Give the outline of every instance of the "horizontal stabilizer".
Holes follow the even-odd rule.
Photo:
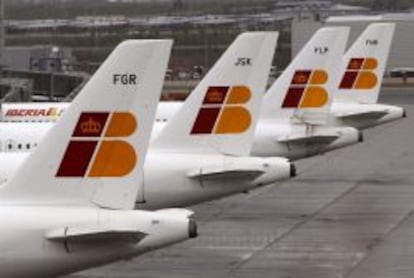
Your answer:
[[[299,136],[292,135],[278,140],[279,143],[304,144],[302,143],[317,144],[328,144],[338,139],[339,135],[332,134],[330,135],[319,135],[315,134],[317,135],[307,135],[309,136],[303,135],[297,135]]]
[[[358,112],[342,113],[335,115],[338,117],[343,119],[356,120],[357,120],[378,119],[386,115],[387,115],[387,111],[368,111],[364,112]]]
[[[188,173],[187,176],[192,179],[197,179],[201,178],[206,179],[212,179],[233,178],[245,178],[243,177],[256,178],[264,173],[262,169],[254,169],[232,168],[227,168],[225,169],[217,167],[211,167],[209,168],[205,168],[196,170]]]
[[[72,242],[76,241],[80,242],[95,241],[100,241],[119,240],[131,242],[138,242],[143,239],[146,235],[145,233],[129,227],[101,227],[81,226],[76,227],[65,227],[54,229],[48,232],[45,237],[49,240],[56,241],[65,241],[69,240]]]

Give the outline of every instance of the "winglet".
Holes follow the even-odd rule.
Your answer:
[[[317,124],[322,124],[326,122],[333,95],[333,80],[338,73],[336,68],[337,58],[343,55],[349,33],[349,27],[325,27],[318,30],[271,87],[266,94],[263,102],[261,118],[268,120],[279,122],[293,122],[297,121],[302,123]]]
[[[171,40],[129,40],[118,45],[88,82],[67,110],[23,164],[10,181],[0,192],[2,202],[17,202],[48,204],[70,204],[105,207],[115,209],[132,209],[136,199],[150,135],[172,44]]]
[[[369,25],[349,49],[343,57],[341,67],[341,73],[336,83],[336,88],[335,101],[354,102],[364,104],[372,104],[377,103],[380,89],[389,54],[395,27],[395,23],[374,23]]]
[[[168,123],[152,144],[155,149],[161,149],[166,152],[190,152],[194,151],[212,153],[216,152],[234,155],[248,155],[251,148],[260,105],[267,81],[278,35],[278,32],[250,32],[239,35],[187,99],[181,108]]]

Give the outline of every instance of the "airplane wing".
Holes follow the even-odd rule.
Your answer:
[[[336,115],[338,117],[344,119],[355,120],[374,119],[378,119],[386,115],[388,113],[385,111],[368,111],[364,112],[358,112],[340,113]]]
[[[75,241],[80,242],[95,241],[118,240],[126,241],[131,242],[138,242],[142,240],[147,234],[132,228],[126,227],[103,227],[81,226],[77,226],[73,227],[63,227],[51,230],[46,233],[45,238],[52,241],[64,241],[71,240],[71,242]]]

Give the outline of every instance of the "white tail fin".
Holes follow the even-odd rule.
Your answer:
[[[336,88],[335,101],[366,103],[370,104],[377,103],[385,69],[387,62],[395,27],[395,23],[372,23],[365,30],[350,48],[343,57],[339,79],[336,83]]]
[[[260,105],[267,81],[270,68],[275,49],[278,36],[278,32],[250,32],[240,34],[186,100],[183,106],[168,123],[151,146],[164,151],[174,152],[180,151],[216,152],[235,155],[248,155],[251,148]]]
[[[131,40],[120,43],[105,61],[51,130],[47,134],[43,140],[23,164],[10,181],[0,192],[2,201],[49,204],[67,204],[97,205],[101,207],[117,209],[132,209],[136,199],[150,135],[172,44],[171,40]]]
[[[261,118],[268,120],[283,122],[297,122],[313,124],[322,124],[326,122],[333,96],[333,84],[332,80],[336,80],[337,71],[338,57],[342,57],[345,49],[349,33],[349,27],[327,27],[319,29],[298,54],[287,68],[282,74],[274,83],[268,91],[264,98]]]

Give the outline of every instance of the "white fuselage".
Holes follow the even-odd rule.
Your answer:
[[[292,124],[288,121],[282,121],[276,118],[268,119],[260,118],[257,125],[255,132],[254,140],[251,152],[251,156],[268,157],[272,157],[276,156],[285,157],[291,160],[301,159],[317,155],[340,148],[361,142],[362,138],[361,133],[354,128],[341,124],[334,126],[329,125],[323,126],[312,126],[301,124]],[[161,102],[158,107],[156,116],[157,122],[154,126],[152,136],[154,139],[167,123],[182,106],[183,102]],[[337,139],[328,142],[324,141],[304,140],[300,142],[281,142],[286,138],[292,136],[311,137],[319,135],[336,135]]]
[[[302,124],[295,125],[285,121],[280,121],[275,118],[269,120],[262,118],[259,119],[255,133],[254,142],[251,153],[252,156],[281,156],[292,160],[304,158],[324,153],[333,150],[357,143],[362,141],[362,134],[357,131],[400,119],[405,116],[405,112],[403,108],[391,105],[375,104],[365,104],[338,102],[333,102],[329,112],[327,124],[322,126],[309,126]],[[158,107],[156,116],[158,123],[154,126],[153,133],[154,138],[168,121],[181,107],[184,102],[161,102]],[[320,135],[335,135],[339,135],[336,140],[328,142],[321,142],[309,140],[309,142],[294,143],[280,142],[280,140],[293,135],[300,135],[304,137],[310,137]],[[384,112],[384,116],[377,118],[356,117],[353,119],[345,119],[339,116],[345,113],[364,114],[369,112]]]
[[[24,204],[18,205],[0,204],[0,247],[1,251],[0,266],[0,277],[53,277],[108,263],[121,259],[139,255],[145,252],[185,240],[189,238],[189,220],[185,217],[168,216],[163,214],[144,211],[117,211],[85,207],[28,206]],[[48,239],[48,234],[59,228],[86,227],[132,227],[147,235],[142,239],[130,241],[122,239],[114,240],[73,241],[69,240],[59,241]]]
[[[282,156],[294,160],[301,159],[317,155],[357,143],[362,141],[362,134],[354,128],[348,127],[312,126],[308,126],[301,124],[297,125],[293,125],[285,123],[275,123],[271,121],[263,120],[259,122],[256,130],[254,143],[252,149],[252,155],[261,157],[272,156]],[[287,137],[297,135],[304,138],[309,138],[308,140],[296,141],[283,141]],[[322,136],[336,136],[336,139],[327,141],[321,139],[317,140],[313,140],[312,138],[319,135]]]
[[[276,182],[291,177],[292,173],[292,166],[286,159],[280,158],[231,157],[230,156],[214,155],[159,153],[150,149],[148,153],[144,168],[144,195],[145,203],[137,203],[136,207],[140,209],[157,209],[167,207],[183,207],[243,192]],[[250,173],[243,174],[242,170],[256,170],[263,173],[255,176]],[[212,175],[204,174],[211,172],[217,173],[217,175]]]
[[[405,117],[405,112],[403,108],[397,106],[380,104],[362,104],[342,102],[333,102],[328,123],[329,125],[336,126],[349,126],[354,127],[360,130],[373,127],[390,122],[400,119]],[[345,114],[349,114],[362,115],[371,112],[377,112],[384,113],[384,116],[380,117],[373,117],[375,118],[368,117],[342,118],[341,115]]]
[[[234,157],[221,155],[205,154],[190,154],[160,153],[149,149],[144,166],[144,173],[142,186],[138,194],[136,208],[141,209],[159,209],[173,207],[183,207],[212,200],[230,195],[247,191],[265,185],[291,177],[294,167],[288,160],[281,158]],[[29,155],[29,151],[0,154],[0,185],[5,184]],[[214,175],[201,175],[209,172],[222,173]],[[252,176],[251,171],[258,171],[259,173]],[[248,174],[244,174],[243,170],[251,170]]]

